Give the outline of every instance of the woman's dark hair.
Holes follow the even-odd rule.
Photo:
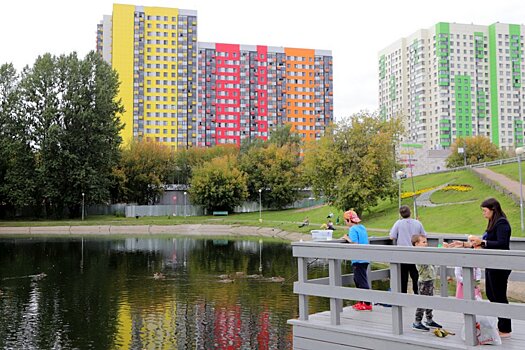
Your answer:
[[[489,231],[493,229],[496,222],[502,217],[506,219],[507,218],[501,207],[500,203],[494,198],[488,198],[481,203],[481,208],[486,208],[492,211],[493,213],[492,217],[489,220],[486,231]]]

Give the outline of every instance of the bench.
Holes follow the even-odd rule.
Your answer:
[[[213,211],[213,216],[226,216],[228,215],[228,211]]]

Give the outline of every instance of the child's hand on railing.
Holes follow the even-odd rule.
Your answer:
[[[448,243],[448,248],[460,248],[464,247],[465,243],[464,241],[453,240],[455,241]]]

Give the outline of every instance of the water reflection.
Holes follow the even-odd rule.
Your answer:
[[[291,327],[285,321],[297,316],[297,298],[292,292],[292,284],[297,272],[296,261],[292,258],[290,245],[253,241],[199,240],[185,238],[167,239],[132,238],[115,240],[105,239],[20,239],[0,239],[0,348],[10,348],[152,349],[161,347],[171,349],[288,349],[292,347]],[[311,301],[314,310],[321,303],[324,310],[328,301]],[[229,275],[230,283],[222,283],[220,275]],[[271,277],[281,277],[284,283],[272,282]],[[164,278],[154,279],[154,273],[161,273]]]

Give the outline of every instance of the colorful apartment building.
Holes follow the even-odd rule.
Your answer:
[[[525,71],[525,62],[523,57],[524,27],[520,25],[496,23],[489,26],[440,22],[431,28],[419,30],[408,37],[401,39],[379,52],[379,98],[380,114],[385,118],[400,116],[405,121],[406,131],[403,141],[422,144],[431,149],[447,149],[459,137],[482,135],[490,138],[494,144],[503,149],[512,149],[523,145],[523,111],[525,107],[525,91],[522,82]]]
[[[203,147],[229,143],[240,145],[243,139],[267,139],[271,130],[284,124],[291,124],[292,130],[307,140],[320,138],[326,128],[333,120],[333,75],[331,51],[231,44],[197,43],[197,11],[115,4],[112,16],[105,16],[97,28],[97,50],[117,71],[121,80],[120,95],[126,111],[122,117],[125,126],[123,136],[125,143],[137,138],[165,143],[175,149],[196,146]]]
[[[229,143],[240,145],[241,140],[260,138],[266,140],[271,130],[283,124],[291,124],[292,130],[306,140],[320,139],[326,127],[333,121],[332,57],[329,51],[229,44],[198,43],[198,134],[197,146],[204,146]]]

